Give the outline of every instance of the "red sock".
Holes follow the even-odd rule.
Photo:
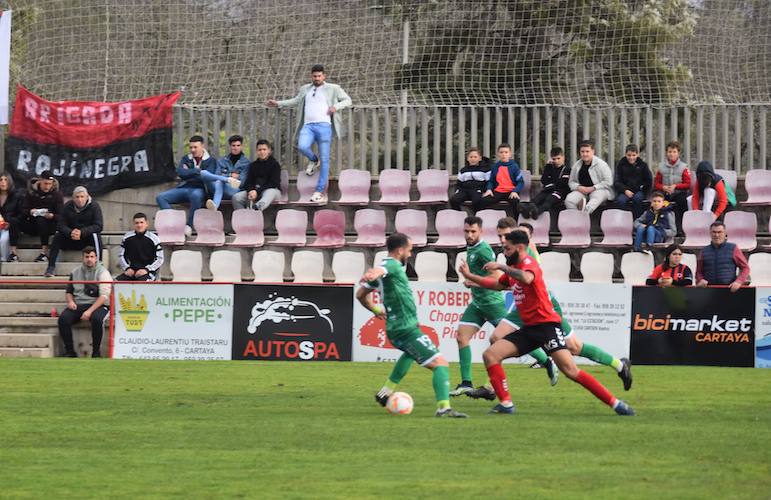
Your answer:
[[[511,397],[509,393],[507,379],[501,364],[496,364],[487,367],[487,370],[490,381],[500,402],[511,402]]]
[[[616,399],[598,380],[588,373],[582,370],[579,370],[576,380],[578,383],[591,392],[599,399],[612,408],[616,401]]]

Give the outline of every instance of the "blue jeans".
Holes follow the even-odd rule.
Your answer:
[[[300,129],[298,140],[298,148],[300,152],[312,162],[319,161],[319,158],[314,153],[311,148],[312,144],[316,142],[320,158],[320,174],[317,184],[316,191],[322,193],[326,191],[329,169],[329,162],[332,137],[332,126],[328,123],[307,123]]]
[[[642,191],[638,191],[630,198],[623,192],[618,195],[616,201],[618,208],[626,210],[629,203],[631,200],[633,217],[636,219],[644,212],[643,203],[645,199],[645,195]]]
[[[193,216],[195,211],[203,206],[203,201],[205,197],[205,192],[203,188],[185,187],[176,187],[158,194],[156,198],[158,205],[161,209],[170,209],[172,204],[189,203],[190,207],[187,220],[187,225],[192,227],[193,223]]]
[[[642,251],[642,244],[646,242],[649,246],[655,243],[660,243],[664,241],[664,234],[659,229],[654,226],[639,226],[636,231],[634,242],[634,250],[638,251]]]
[[[224,196],[225,199],[231,199],[233,195],[239,191],[239,190],[230,186],[229,181],[230,177],[227,176],[217,175],[205,170],[201,170],[201,178],[206,185],[209,191],[213,193],[212,199],[216,207],[218,208]]]

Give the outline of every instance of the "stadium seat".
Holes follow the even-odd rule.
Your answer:
[[[267,250],[259,250],[254,253],[252,260],[252,268],[255,282],[266,283],[279,283],[284,281],[285,256],[283,252]]]
[[[298,199],[290,202],[290,205],[299,206],[319,206],[326,205],[326,202],[313,202],[309,200],[316,190],[317,184],[320,175],[320,171],[318,168],[313,175],[309,176],[303,172],[298,175],[296,181],[296,185],[299,195]]]
[[[737,184],[738,178],[737,180],[737,175],[736,171],[723,169],[714,169],[715,173],[721,176],[724,180],[728,186],[730,186],[734,193],[736,192]]]
[[[751,280],[751,284],[754,286],[771,286],[771,253],[758,252],[750,255],[748,260],[751,272],[750,274]]]
[[[652,254],[640,252],[630,252],[623,255],[621,261],[620,269],[624,279],[624,283],[631,285],[644,285],[647,278],[651,273],[654,267],[654,259]]]
[[[377,251],[374,256],[373,258],[373,262],[372,267],[376,267],[379,266],[382,261],[388,256],[388,252],[384,250],[380,251]]]
[[[279,198],[271,204],[278,205],[284,205],[289,203],[288,199],[289,185],[289,172],[282,169],[280,173],[280,188],[281,194]]]
[[[335,276],[335,283],[358,283],[362,276],[366,270],[365,254],[361,252],[347,251],[339,251],[334,253],[332,261],[332,270]]]
[[[185,210],[168,209],[156,210],[154,224],[156,233],[160,240],[161,244],[172,245],[183,245],[185,241],[186,214]]]
[[[550,246],[550,241],[549,234],[551,222],[550,212],[545,212],[540,215],[538,219],[533,219],[525,218],[520,214],[518,222],[521,223],[526,222],[533,226],[534,231],[532,239],[537,246]]]
[[[583,282],[600,283],[613,283],[614,257],[612,253],[592,252],[587,252],[582,255],[580,266],[580,271],[583,277]]]
[[[696,254],[690,253],[683,253],[681,263],[689,267],[695,280],[695,275],[697,264],[697,258]]]
[[[322,251],[298,250],[293,253],[291,263],[291,268],[294,278],[294,283],[323,283],[324,259],[324,255]]]
[[[202,208],[195,211],[193,221],[193,225],[197,235],[195,240],[189,242],[190,245],[216,247],[224,245],[225,241],[224,224],[223,214],[218,210],[211,210]]]
[[[321,209],[316,211],[314,215],[313,226],[316,233],[317,237],[309,246],[313,247],[334,248],[340,248],[345,246],[345,213],[341,211],[328,209]]]
[[[499,240],[496,229],[498,221],[502,218],[507,217],[506,210],[488,209],[477,211],[476,216],[480,217],[483,221],[483,239],[489,244],[493,246],[500,246]]]
[[[381,192],[381,198],[374,203],[389,205],[404,205],[409,204],[410,199],[409,195],[411,186],[411,175],[409,170],[391,169],[384,169],[379,176],[378,185]]]
[[[737,244],[742,251],[753,251],[757,246],[756,234],[757,232],[757,219],[755,213],[751,212],[733,211],[725,213],[724,220],[727,233],[731,242]]]
[[[616,209],[605,209],[601,215],[601,228],[604,236],[603,241],[593,244],[598,247],[627,247],[632,245],[633,218],[631,211]]]
[[[259,210],[247,209],[239,209],[233,211],[231,223],[236,235],[233,241],[227,244],[227,246],[236,247],[261,247],[264,243],[264,223],[263,212]]]
[[[353,242],[349,243],[349,246],[358,247],[381,247],[385,245],[386,238],[385,234],[386,224],[385,210],[368,209],[363,209],[357,210],[354,216],[354,227],[357,233],[357,239]]]
[[[418,173],[416,182],[420,197],[414,204],[424,205],[431,204],[446,204],[448,201],[449,179],[449,173],[447,170],[433,169],[422,170]]]
[[[227,250],[218,250],[213,252],[210,257],[209,265],[213,278],[213,282],[231,282],[236,283],[241,282],[241,255],[239,251]]]
[[[523,174],[524,185],[522,190],[519,194],[520,198],[520,202],[526,202],[526,203],[531,201],[531,195],[532,173],[527,170],[521,170],[522,176]]]
[[[458,279],[462,282],[464,278],[463,277],[459,271],[460,264],[461,262],[466,260],[467,256],[467,251],[463,250],[465,251],[457,252],[455,260],[454,269],[458,277]]]
[[[172,252],[170,262],[170,268],[173,281],[194,282],[200,282],[202,279],[203,258],[201,252],[188,250],[177,250]]]
[[[464,221],[467,216],[466,212],[450,209],[444,209],[437,212],[435,222],[435,226],[438,233],[438,239],[432,246],[439,248],[462,248],[466,246],[464,234]]]
[[[771,204],[771,170],[766,170],[754,169],[747,172],[745,178],[745,188],[748,194],[748,199],[742,205],[750,206],[763,205],[767,205]]]
[[[682,223],[682,229],[685,235],[685,240],[682,244],[682,248],[693,249],[698,249],[702,248],[710,243],[710,231],[709,227],[715,219],[714,215],[711,211],[695,210],[689,210],[684,213]]]
[[[761,248],[765,250],[771,250],[771,244],[766,244],[768,245],[762,245]],[[768,233],[771,234],[771,217],[769,218],[768,229]]]
[[[297,247],[306,245],[306,232],[308,220],[308,216],[305,211],[293,209],[280,209],[276,215],[275,226],[278,233],[278,238],[268,243],[272,245]]]
[[[396,213],[395,220],[395,225],[396,231],[406,234],[412,241],[413,246],[420,247],[427,245],[427,215],[425,211],[413,209],[401,209]]]
[[[556,247],[587,248],[591,245],[590,234],[590,216],[586,212],[573,209],[566,209],[559,212],[558,225],[561,236],[561,241],[552,245]]]
[[[345,169],[340,171],[338,182],[338,186],[341,193],[340,199],[335,203],[342,205],[365,206],[369,204],[370,199],[371,175],[368,170],[354,169]]]
[[[426,251],[422,251],[415,256],[415,271],[420,282],[447,282],[447,277],[448,259],[446,254],[440,252]]]
[[[566,253],[550,251],[546,252],[540,254],[541,260],[540,264],[543,271],[543,277],[547,284],[551,282],[570,282],[571,263],[570,254]]]

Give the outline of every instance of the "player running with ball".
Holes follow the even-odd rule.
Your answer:
[[[448,363],[428,336],[420,331],[414,299],[404,267],[412,253],[412,243],[408,237],[401,233],[394,233],[386,239],[388,255],[379,266],[368,270],[362,278],[362,286],[356,291],[356,299],[375,315],[386,320],[386,334],[390,342],[403,353],[396,363],[384,386],[375,396],[376,401],[384,406],[414,361],[433,371],[432,383],[437,403],[436,417],[455,418],[468,418],[465,414],[456,411],[449,406],[449,372]],[[371,293],[377,288],[386,310],[372,303]]]

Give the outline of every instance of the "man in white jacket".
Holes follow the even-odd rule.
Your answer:
[[[613,174],[611,169],[605,161],[595,156],[594,143],[588,140],[584,140],[579,145],[580,159],[572,167],[569,179],[569,186],[571,190],[565,200],[566,208],[583,210],[590,214],[606,201],[615,197],[613,186]]]

